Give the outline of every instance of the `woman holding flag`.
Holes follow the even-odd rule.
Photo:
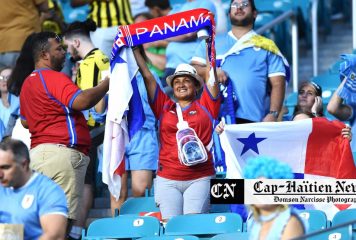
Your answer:
[[[144,80],[151,107],[156,117],[160,122],[159,127],[160,132],[159,136],[161,145],[160,148],[157,176],[155,180],[155,201],[159,205],[163,221],[167,221],[174,216],[184,214],[205,213],[209,211],[209,204],[210,180],[214,175],[214,167],[212,157],[210,151],[212,139],[213,127],[213,121],[217,118],[220,106],[218,83],[215,81],[216,71],[214,66],[211,72],[214,76],[207,84],[197,73],[196,69],[188,64],[180,64],[176,69],[174,74],[167,77],[167,84],[173,88],[173,92],[176,102],[170,99],[158,86],[153,76],[147,66],[143,56],[138,48],[134,48],[134,55]],[[198,91],[203,88],[202,95],[198,99]]]

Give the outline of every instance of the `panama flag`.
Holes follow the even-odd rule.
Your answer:
[[[103,159],[102,178],[103,182],[107,184],[110,192],[117,200],[120,196],[121,184],[121,177],[125,170],[125,147],[131,137],[143,126],[145,119],[144,113],[135,75],[138,71],[138,67],[131,48],[123,47],[115,54],[111,60],[111,73],[109,91],[108,110],[106,120],[105,132],[103,148]]]
[[[226,125],[225,130],[220,137],[222,143],[222,147],[225,152],[227,171],[227,178],[242,178],[242,170],[248,158],[254,157],[259,155],[273,157],[290,165],[297,178],[319,178],[356,179],[356,169],[354,163],[349,141],[341,136],[341,131],[345,126],[342,122],[336,121],[329,121],[324,118],[315,118],[298,121],[282,122],[268,122],[233,125]],[[339,209],[345,209],[351,205],[339,205],[335,206],[330,204],[327,206],[319,204],[312,207],[322,210],[328,209],[327,214],[330,219]]]

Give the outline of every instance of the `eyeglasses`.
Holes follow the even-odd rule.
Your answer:
[[[316,96],[316,94],[314,92],[310,91],[300,90],[298,93],[298,95],[302,95],[306,94],[308,96]]]
[[[248,7],[249,5],[249,1],[244,1],[240,3],[236,2],[234,2],[231,4],[231,8],[237,8],[235,9],[239,8],[243,10],[244,9]]]
[[[6,82],[7,81],[10,79],[10,76],[0,76],[0,81]]]

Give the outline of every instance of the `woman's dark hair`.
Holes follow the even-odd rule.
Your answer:
[[[37,33],[33,33],[27,37],[23,45],[18,58],[9,79],[7,83],[8,91],[13,94],[19,97],[23,83],[27,76],[34,70],[35,66],[32,50],[33,50],[33,44],[36,34]]]
[[[65,37],[70,38],[74,36],[74,35],[78,35],[85,36],[89,38],[90,37],[90,33],[91,31],[95,31],[97,27],[96,23],[91,19],[87,19],[87,20],[83,22],[77,21],[74,22],[69,25],[64,32],[64,34],[63,34]]]

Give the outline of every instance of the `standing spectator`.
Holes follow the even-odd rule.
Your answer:
[[[88,127],[85,119],[81,111],[91,108],[102,99],[108,90],[109,83],[108,79],[103,81],[98,86],[82,91],[65,75],[59,72],[63,66],[65,57],[65,52],[60,39],[55,33],[49,32],[42,32],[35,35],[33,42],[33,56],[35,64],[35,71],[27,77],[22,87],[20,97],[20,112],[22,125],[30,130],[31,136],[31,168],[44,174],[51,178],[60,185],[66,194],[69,211],[69,219],[74,220],[78,219],[79,211],[79,205],[82,199],[82,194],[84,186],[84,178],[89,159],[88,155],[91,141]]]
[[[152,189],[153,172],[157,170],[158,155],[159,145],[157,137],[157,121],[151,109],[143,77],[139,72],[136,75],[137,84],[145,116],[145,120],[144,124],[138,132],[136,132],[130,141],[126,146],[125,153],[125,166],[126,170],[121,179],[121,187],[120,196],[118,200],[111,196],[111,207],[113,215],[116,209],[119,209],[128,196],[128,170],[131,174],[131,188],[133,197],[140,197],[145,196],[146,189]],[[159,84],[160,80],[157,75],[152,70],[152,74],[157,84]],[[142,55],[145,56],[145,52],[143,48],[140,48]],[[147,65],[149,61],[145,58]]]
[[[324,116],[323,112],[322,93],[322,88],[317,84],[313,82],[305,81],[300,86],[298,90],[298,97],[297,104],[295,107],[293,114],[293,120],[296,115],[296,113],[301,112],[308,112],[315,116],[316,117],[320,117]]]
[[[285,93],[285,81],[286,71],[282,57],[274,42],[256,34],[253,30],[254,22],[257,16],[257,10],[255,6],[254,0],[232,0],[230,4],[230,9],[229,13],[232,30],[227,33],[224,37],[216,39],[217,53],[217,59],[221,60],[221,67],[217,69],[218,81],[224,84],[229,77],[232,82],[233,90],[237,98],[237,108],[235,111],[236,123],[244,123],[266,121],[276,121],[282,106]],[[196,67],[200,75],[204,75],[206,63],[205,58],[206,53],[202,43],[192,60],[192,64]]]
[[[0,69],[0,95],[1,99],[0,106],[0,118],[5,126],[7,126],[12,113],[18,111],[19,105],[19,101],[18,97],[10,93],[9,92],[7,86],[7,82],[11,76],[12,70],[10,67],[6,67],[2,69]]]
[[[40,14],[48,12],[48,0],[37,0],[29,1],[17,0],[5,1],[1,1],[2,12],[0,16],[0,67],[10,66],[14,66],[20,50],[27,36],[28,36],[32,33],[41,31]]]
[[[94,47],[89,34],[90,31],[95,31],[97,25],[90,18],[84,22],[74,22],[70,24],[64,34],[64,43],[73,60],[77,61],[81,60],[75,78],[75,82],[81,90],[85,90],[96,86],[102,79],[102,72],[109,71],[109,59],[102,51]],[[97,147],[103,142],[104,134],[104,128],[102,131],[93,138],[90,149],[89,154],[90,161],[86,172],[83,193],[83,200],[79,217],[73,226],[70,236],[75,239],[79,239],[81,235],[82,230],[85,226],[86,219],[89,211],[92,206],[94,195],[96,169],[95,169],[97,158]],[[101,124],[93,119],[90,111],[86,111],[87,123],[92,136],[98,131]],[[97,109],[101,107],[100,113],[104,112],[106,106],[102,107],[102,103],[103,101],[105,106],[105,98],[98,103]]]
[[[139,49],[135,49],[134,54],[139,66],[139,70],[143,77],[150,102],[151,107],[156,118],[160,120],[159,134],[160,144],[159,160],[156,180],[155,185],[155,201],[159,206],[162,216],[163,221],[166,221],[172,217],[181,214],[204,213],[209,212],[209,190],[210,180],[215,172],[209,147],[209,143],[212,141],[213,119],[216,119],[218,114],[220,105],[218,84],[216,82],[205,85],[203,79],[199,76],[194,68],[188,64],[182,64],[178,66],[174,74],[167,78],[167,84],[173,88],[174,96],[177,102],[172,101],[158,86],[152,74],[149,70],[141,54]],[[195,131],[196,135],[193,142],[189,141],[184,150],[178,147],[178,142],[181,144],[187,144],[176,139],[176,131],[180,131],[180,138],[185,133]],[[193,165],[187,163],[188,159],[192,161],[204,159],[205,162],[197,162]],[[201,98],[197,100],[197,92],[203,87],[204,89]],[[201,157],[205,154],[206,158]]]
[[[81,6],[90,3],[90,9],[89,18],[93,20],[97,24],[98,28],[95,32],[91,32],[91,38],[93,42],[96,47],[103,51],[106,56],[111,56],[112,45],[117,33],[117,27],[120,25],[127,25],[133,23],[133,20],[129,0],[71,0],[72,7]]]
[[[47,177],[29,169],[30,159],[28,150],[25,144],[20,141],[10,139],[0,144],[0,180],[1,184],[0,189],[0,215],[2,220],[10,224],[22,224],[24,227],[24,239],[64,239],[67,225],[67,210],[65,194],[60,187]]]

